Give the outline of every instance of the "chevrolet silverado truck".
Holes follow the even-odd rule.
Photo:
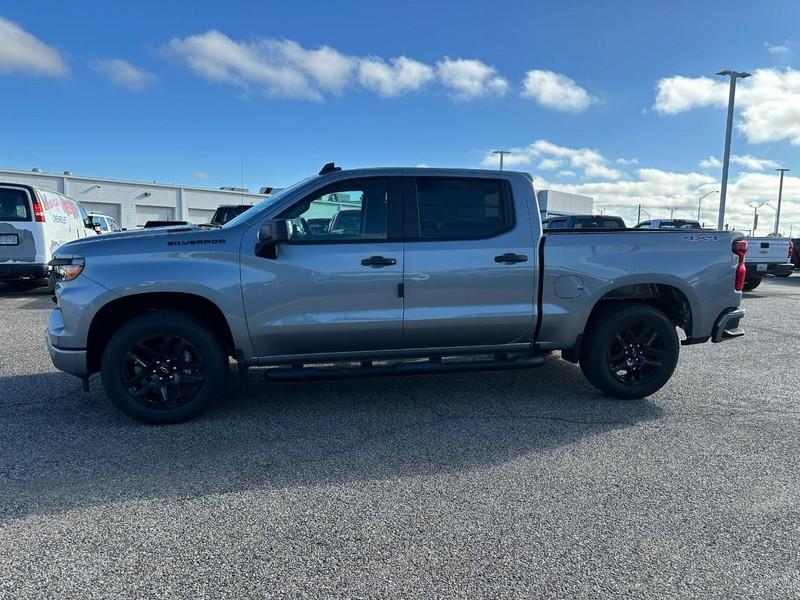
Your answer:
[[[677,363],[680,344],[717,342],[742,335],[741,290],[744,284],[746,242],[735,232],[688,232],[677,230],[563,229],[543,232],[533,181],[529,174],[505,171],[405,168],[342,170],[330,163],[319,173],[262,201],[221,227],[193,226],[123,232],[64,244],[51,263],[56,275],[56,306],[49,318],[46,340],[55,367],[88,381],[90,374],[99,373],[110,401],[131,417],[149,423],[177,423],[198,415],[220,396],[233,358],[243,374],[258,365],[269,380],[285,380],[474,370],[497,370],[540,366],[552,350],[581,368],[589,382],[613,398],[636,399],[655,393],[669,380]],[[323,229],[309,227],[311,219],[335,219],[341,209],[356,226]]]

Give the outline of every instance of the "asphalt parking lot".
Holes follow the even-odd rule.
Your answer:
[[[800,274],[786,280],[770,280],[745,297],[747,337],[735,341],[682,348],[679,368],[666,388],[645,401],[608,400],[584,381],[577,367],[552,357],[543,368],[524,371],[437,375],[310,383],[268,383],[253,375],[246,384],[231,376],[225,400],[193,423],[151,428],[129,420],[110,406],[97,380],[85,394],[78,380],[53,370],[41,334],[52,303],[47,293],[0,290],[0,591],[2,597],[405,597],[797,597],[800,593],[800,394]]]

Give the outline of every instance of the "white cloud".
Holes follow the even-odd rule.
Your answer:
[[[730,162],[753,171],[762,171],[768,168],[777,168],[781,165],[776,161],[769,159],[765,159],[750,155],[739,155],[733,154],[730,158]],[[718,168],[722,166],[721,160],[712,155],[707,158],[702,160],[697,164],[704,168]]]
[[[657,112],[664,114],[674,114],[701,106],[726,106],[728,97],[728,84],[722,81],[711,79],[707,77],[692,78],[680,76],[675,76],[659,80],[657,87],[657,93],[655,103],[653,107]]]
[[[764,46],[767,51],[772,54],[779,55],[784,55],[789,53],[791,49],[792,42],[786,41],[781,44],[771,44],[765,41]]]
[[[203,180],[210,180],[211,178],[210,174],[206,172],[202,171],[199,171],[192,174],[192,177],[196,179]]]
[[[25,74],[41,75],[59,77],[69,74],[69,68],[57,50],[45,44],[13,22],[0,16],[0,73],[19,72]]]
[[[768,168],[774,169],[780,167],[780,163],[773,160],[760,158],[750,155],[732,155],[730,159],[731,162],[751,170],[761,171]]]
[[[608,166],[608,159],[595,150],[586,148],[580,148],[576,149],[557,145],[545,140],[538,140],[525,147],[511,148],[510,153],[504,157],[504,164],[510,167],[514,166],[527,165],[537,162],[540,169],[554,169],[566,164],[573,168],[581,171],[584,177],[592,179],[600,178],[613,179],[621,179],[624,175],[621,171]],[[499,167],[499,157],[487,151],[482,160],[483,166],[494,168]]]
[[[750,143],[756,143],[786,140],[795,145],[800,145],[800,70],[789,68],[782,70],[768,68],[754,70],[752,77],[738,81],[736,103],[741,112],[742,121],[736,125],[745,135]],[[674,114],[699,107],[727,107],[728,83],[724,80],[716,80],[705,77],[693,78],[677,76],[663,79],[658,82],[654,109],[663,114]]]
[[[231,83],[245,87],[253,83],[263,86],[268,94],[275,96],[304,97],[320,97],[318,92],[314,92],[303,75],[282,65],[274,65],[260,52],[258,43],[237,43],[222,33],[211,30],[206,33],[187,37],[182,39],[176,38],[169,41],[166,47],[167,52],[183,59],[196,74],[212,81]]]
[[[637,158],[627,159],[623,158],[619,158],[614,161],[618,164],[627,166],[631,165],[635,165],[639,164],[639,160]]]
[[[531,70],[526,73],[521,96],[525,98],[530,98],[542,106],[560,111],[575,112],[581,112],[596,100],[573,80],[565,75],[546,70]]]
[[[721,166],[721,162],[713,155],[709,155],[706,159],[704,159],[699,162],[699,166],[706,168],[717,168]]]
[[[560,177],[565,177],[563,178],[572,177],[576,177],[577,174],[573,171],[569,170],[561,170],[556,174]]]
[[[150,85],[156,79],[151,73],[139,68],[124,60],[118,59],[109,59],[105,60],[97,60],[92,63],[92,68],[115,84],[129,89],[135,91],[141,91]]]
[[[362,57],[347,55],[327,46],[307,50],[295,41],[263,38],[245,42],[236,41],[221,32],[211,30],[201,34],[170,40],[164,47],[165,53],[183,61],[198,75],[211,81],[233,84],[248,92],[254,89],[263,91],[267,96],[318,100],[322,100],[329,94],[339,95],[350,87],[357,85],[386,97],[402,95],[419,89],[436,79],[459,100],[469,100],[477,97],[506,94],[508,83],[494,68],[478,60],[444,58],[433,67],[405,56],[386,59],[374,56]]]
[[[462,100],[470,100],[478,97],[494,95],[504,95],[508,88],[508,81],[498,74],[496,69],[478,60],[470,59],[451,59],[447,57],[436,64],[438,78],[446,87],[450,88],[456,98]]]
[[[434,78],[434,70],[426,64],[402,56],[392,59],[388,65],[382,58],[372,58],[362,59],[359,64],[358,71],[359,82],[366,88],[376,91],[379,95],[387,97],[399,95],[419,89],[429,82]]]
[[[562,159],[550,158],[544,158],[538,163],[538,168],[542,170],[555,170],[561,167],[563,163]]]

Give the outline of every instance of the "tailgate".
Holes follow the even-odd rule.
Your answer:
[[[791,241],[787,238],[754,238],[748,240],[749,247],[746,256],[747,262],[760,263],[785,263],[789,261],[789,248]]]

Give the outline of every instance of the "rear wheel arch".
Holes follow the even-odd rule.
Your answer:
[[[587,318],[583,333],[579,335],[572,347],[562,351],[562,357],[571,362],[577,363],[580,357],[582,345],[588,329],[599,316],[615,306],[622,308],[634,303],[648,305],[662,312],[675,326],[679,327],[686,333],[687,337],[691,337],[693,319],[691,304],[686,294],[676,286],[662,283],[636,283],[616,287],[605,294],[595,302]]]
[[[230,326],[224,314],[216,304],[205,297],[190,293],[153,292],[130,295],[115,299],[101,307],[94,316],[89,327],[87,339],[87,362],[90,374],[99,371],[104,350],[114,334],[126,323],[137,316],[151,312],[167,311],[187,314],[206,326],[215,336],[229,355],[235,355],[235,346]]]

